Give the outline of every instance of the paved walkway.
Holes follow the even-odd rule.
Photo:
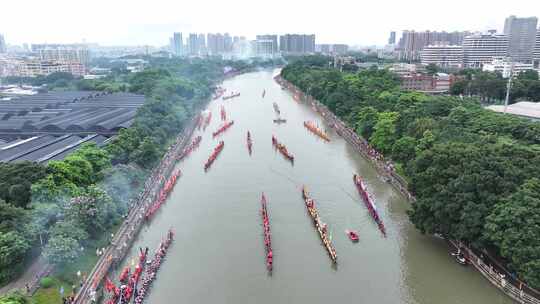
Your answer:
[[[0,288],[0,295],[3,295],[7,293],[11,290],[17,289],[24,290],[26,289],[26,283],[30,287],[32,294],[36,290],[39,285],[39,280],[44,276],[48,275],[52,270],[52,266],[48,264],[45,258],[41,255],[33,261],[30,266],[25,269],[24,273],[15,280],[4,286]]]

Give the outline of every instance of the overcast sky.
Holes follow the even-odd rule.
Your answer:
[[[425,30],[473,30],[502,29],[505,17],[512,14],[522,17],[540,16],[540,0],[515,0],[511,1],[481,0],[461,0],[445,1],[423,0],[332,0],[328,1],[312,0],[276,0],[268,1],[246,0],[179,0],[173,1],[156,0],[0,0],[0,30],[9,44],[35,43],[53,43],[96,42],[102,45],[166,45],[173,31],[186,32],[228,32],[232,35],[243,35],[252,39],[256,34],[273,33],[315,33],[317,43],[346,43],[352,45],[385,45],[391,30],[399,32],[404,29]]]

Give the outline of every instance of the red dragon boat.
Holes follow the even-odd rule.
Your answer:
[[[314,124],[313,122],[309,121],[305,121],[304,124],[305,127],[314,134],[315,134],[326,141],[330,142],[330,139],[328,135]]]
[[[266,263],[267,269],[271,274],[273,267],[273,253],[271,243],[271,237],[269,219],[267,207],[267,202],[264,193],[262,193],[261,200],[261,213],[263,224],[264,241],[265,245],[266,257]]]
[[[384,237],[386,237],[386,230],[384,224],[381,219],[378,213],[376,206],[373,201],[367,190],[367,187],[361,177],[355,174],[353,176],[353,181],[355,184],[359,193],[363,200],[365,205],[374,221],[375,221]]]
[[[227,122],[224,125],[214,132],[213,133],[213,137],[215,137],[224,132],[228,129],[234,124],[234,119],[233,121]]]
[[[177,180],[181,175],[181,170],[179,169],[172,173],[171,177],[166,181],[157,198],[153,203],[148,209],[145,214],[145,216],[146,220],[150,219],[151,216],[165,203]]]
[[[315,206],[315,201],[311,198],[310,198],[305,186],[303,186],[302,191],[302,195],[309,214],[313,221],[314,225],[318,232],[323,244],[327,251],[333,263],[337,263],[337,254],[335,248],[334,248],[329,236],[327,224],[322,222]]]
[[[220,141],[220,143],[215,148],[213,152],[207,161],[204,166],[204,170],[207,171],[211,166],[224,147],[224,141]]]
[[[287,149],[283,144],[279,142],[275,136],[272,136],[272,143],[275,148],[279,150],[282,155],[292,162],[294,162],[294,157]]]
[[[226,114],[225,107],[222,105],[220,110],[221,114],[221,119],[222,121],[226,121]]]
[[[186,147],[185,147],[177,158],[177,160],[181,160],[188,156],[196,149],[198,148],[202,139],[202,136],[198,136],[193,139],[193,141]]]
[[[135,295],[134,304],[142,304],[153,282],[156,278],[156,275],[164,260],[167,254],[169,248],[174,238],[174,234],[172,230],[169,230],[167,234],[165,239],[159,245],[153,257],[153,258],[147,266],[144,275],[142,279],[142,284]]]
[[[122,272],[119,278],[120,283],[120,287],[117,287],[107,276],[105,279],[105,283],[104,284],[105,290],[112,294],[110,298],[104,303],[111,304],[128,304],[130,301],[135,291],[145,265],[148,248],[144,251],[140,248],[138,265],[136,265],[134,272],[130,275],[130,267],[126,266]]]

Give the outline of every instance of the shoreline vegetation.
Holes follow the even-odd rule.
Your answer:
[[[125,91],[145,95],[146,102],[137,112],[134,123],[130,128],[122,129],[114,139],[102,148],[92,144],[84,146],[61,161],[51,161],[45,166],[32,163],[1,164],[0,174],[6,177],[0,185],[2,192],[0,199],[0,247],[5,248],[0,251],[0,284],[5,285],[22,273],[33,251],[40,251],[54,267],[50,280],[40,281],[41,287],[32,298],[27,298],[24,288],[17,293],[0,296],[0,303],[57,303],[63,300],[58,288],[63,287],[63,296],[69,296],[73,288],[77,289],[98,259],[98,251],[109,244],[112,237],[129,210],[133,201],[142,190],[146,179],[177,136],[210,99],[214,87],[226,77],[260,68],[271,67],[282,63],[271,61],[225,61],[217,59],[172,59],[147,57],[148,67],[142,72],[131,74],[120,67],[113,67],[113,72],[107,78],[95,80],[76,79],[65,73],[54,73],[34,84],[47,84],[49,89],[58,90]],[[34,286],[28,286],[32,293]]]
[[[355,72],[344,72],[328,67],[329,57],[310,56],[299,59],[282,69],[281,77],[324,105],[360,136],[367,139],[372,147],[386,156],[385,160],[409,182],[409,191],[417,198],[409,213],[410,220],[423,233],[440,234],[482,252],[490,253],[504,263],[511,276],[507,281],[520,282],[536,289],[540,288],[540,251],[536,250],[540,244],[540,163],[540,123],[483,109],[478,99],[447,96],[431,96],[416,92],[404,92],[399,90],[399,79],[389,71],[372,69]]]

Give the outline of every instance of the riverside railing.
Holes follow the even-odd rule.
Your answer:
[[[163,187],[164,183],[171,174],[176,164],[176,157],[188,143],[196,127],[196,118],[195,116],[181,134],[177,138],[175,142],[169,149],[157,167],[153,170],[151,175],[145,184],[145,189],[132,203],[131,208],[126,219],[117,231],[112,239],[111,244],[105,251],[92,270],[77,293],[73,303],[92,303],[97,301],[97,294],[98,288],[109,271],[121,262],[129,250],[135,238],[145,221],[145,216],[146,212],[158,196],[159,190]]]

